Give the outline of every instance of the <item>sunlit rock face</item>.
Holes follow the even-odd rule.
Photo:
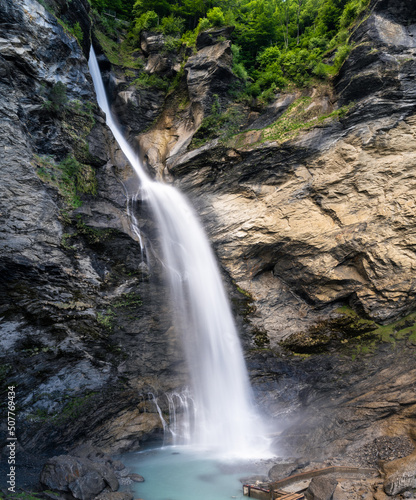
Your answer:
[[[253,295],[256,312],[249,317],[252,324],[267,331],[272,344],[316,321],[320,314],[342,304],[353,305],[375,320],[384,322],[411,311],[415,302],[414,256],[415,240],[414,201],[416,149],[415,124],[415,67],[412,16],[403,24],[403,15],[377,2],[372,14],[360,24],[351,37],[356,44],[335,83],[339,105],[351,105],[350,112],[338,121],[327,122],[283,144],[266,141],[251,146],[251,133],[247,133],[238,148],[232,141],[225,145],[211,144],[193,152],[167,158],[168,168],[198,207],[223,264],[229,274],[241,287]]]
[[[197,207],[226,273],[246,294],[248,306],[244,312],[247,345],[261,349],[247,354],[255,387],[267,413],[277,415],[289,425],[288,437],[279,441],[288,453],[317,454],[336,453],[348,449],[356,457],[361,446],[381,435],[408,437],[415,402],[412,398],[403,406],[398,399],[398,387],[392,381],[398,379],[407,387],[414,382],[414,340],[404,340],[392,353],[392,344],[371,347],[364,358],[356,359],[355,350],[342,350],[350,344],[349,336],[360,338],[361,321],[373,322],[367,331],[375,330],[377,324],[386,324],[415,311],[415,178],[416,153],[415,46],[413,35],[416,25],[414,2],[373,2],[370,16],[363,19],[352,35],[353,49],[335,81],[331,106],[349,106],[349,112],[338,120],[329,120],[282,143],[264,139],[261,131],[250,130],[236,139],[223,143],[215,141],[193,151],[166,157],[167,169]],[[341,306],[355,308],[360,319],[346,329],[336,322],[347,320]],[[286,358],[292,351],[312,356],[307,362]],[[392,329],[398,331],[415,324],[412,319]],[[270,348],[279,351],[283,357],[278,362]],[[312,104],[318,100],[311,91]],[[350,397],[357,403],[349,405]]]

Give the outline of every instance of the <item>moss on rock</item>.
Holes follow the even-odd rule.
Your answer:
[[[310,354],[327,352],[332,346],[341,352],[352,352],[352,356],[363,355],[373,352],[376,346],[381,343],[394,343],[398,341],[405,341],[416,346],[416,312],[408,315],[391,323],[384,325],[378,324],[372,320],[363,317],[349,306],[342,306],[335,310],[336,316],[315,325],[303,332],[299,332],[291,335],[281,342],[281,346],[295,354]]]

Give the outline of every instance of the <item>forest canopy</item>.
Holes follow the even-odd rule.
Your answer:
[[[361,13],[369,4],[369,0],[181,0],[91,0],[92,5],[100,11],[109,9],[130,23],[128,42],[134,47],[140,45],[140,33],[145,30],[158,31],[165,34],[172,47],[179,48],[181,44],[194,45],[198,32],[211,27],[230,25],[234,26],[233,38],[234,72],[245,84],[245,92],[253,97],[262,96],[265,100],[277,89],[285,88],[289,85],[306,86],[316,79],[325,79],[337,72],[351,49],[348,43],[349,33],[348,29]]]

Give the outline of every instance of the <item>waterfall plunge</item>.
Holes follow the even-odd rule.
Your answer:
[[[141,194],[151,208],[159,228],[165,266],[168,277],[175,318],[175,326],[182,334],[190,373],[195,411],[195,421],[186,425],[191,429],[189,444],[204,449],[209,449],[220,455],[249,458],[267,455],[267,441],[264,437],[263,426],[252,406],[250,385],[238,336],[216,262],[207,238],[193,210],[181,193],[172,186],[151,180],[143,168],[137,156],[124,137],[113,118],[108,103],[95,54],[91,46],[89,65],[97,96],[98,103],[106,115],[108,125],[122,150],[137,174],[141,183]]]

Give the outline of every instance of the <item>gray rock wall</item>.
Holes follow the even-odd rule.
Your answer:
[[[184,371],[167,311],[166,293],[156,266],[150,273],[127,215],[127,190],[137,186],[126,160],[115,143],[97,106],[86,59],[78,42],[35,0],[12,1],[0,0],[0,114],[0,208],[1,218],[0,241],[0,370],[2,386],[17,385],[18,409],[18,438],[23,450],[41,452],[95,438],[100,428],[100,444],[111,451],[138,447],[143,437],[160,432],[161,423],[149,393],[176,388],[184,382]],[[136,204],[135,209],[144,234],[155,231],[146,213]],[[137,426],[130,426],[130,411],[137,417]],[[153,265],[158,258],[149,253],[148,262]],[[111,420],[117,421],[117,435],[112,431]]]

